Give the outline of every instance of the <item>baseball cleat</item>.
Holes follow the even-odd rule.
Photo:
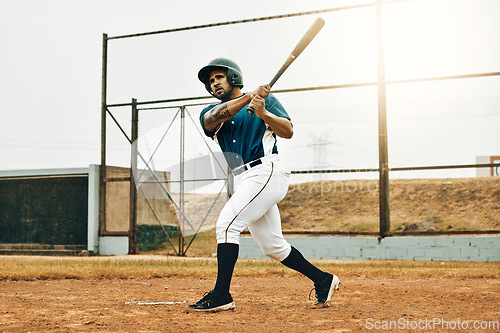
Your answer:
[[[189,308],[195,311],[202,312],[216,312],[230,310],[234,310],[235,304],[229,292],[226,296],[222,296],[217,294],[215,290],[211,290],[205,294],[202,299],[195,303],[196,304],[189,305]]]
[[[315,295],[317,299],[311,306],[313,308],[320,308],[329,307],[329,302],[335,291],[339,289],[340,282],[339,278],[335,275],[328,274],[328,276],[323,282],[316,284],[314,290],[316,291]]]

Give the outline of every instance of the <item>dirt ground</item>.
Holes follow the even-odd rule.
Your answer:
[[[215,313],[195,313],[187,311],[187,305],[198,300],[204,293],[213,287],[214,280],[194,277],[181,277],[146,279],[73,280],[1,281],[0,332],[96,332],[336,332],[351,332],[388,331],[391,324],[394,331],[409,332],[450,331],[499,332],[500,328],[473,330],[473,325],[486,327],[490,321],[499,321],[500,281],[496,279],[412,278],[377,278],[361,276],[340,276],[342,284],[332,300],[329,308],[311,309],[308,294],[312,286],[306,278],[299,276],[262,275],[258,277],[234,276],[231,291],[236,304],[235,311]]]

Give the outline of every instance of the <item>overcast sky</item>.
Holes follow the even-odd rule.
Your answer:
[[[0,91],[2,120],[0,124],[0,170],[81,167],[100,163],[100,118],[102,33],[112,36],[353,5],[372,1],[303,0],[271,1],[135,1],[1,0],[0,5]],[[127,103],[133,98],[143,101],[207,95],[196,77],[197,70],[217,56],[231,57],[243,68],[246,92],[269,81],[317,15],[127,39],[109,41],[108,103]],[[389,145],[390,159],[394,166],[474,163],[477,155],[500,155],[498,132],[500,125],[500,81],[498,77],[388,86]],[[392,80],[500,71],[500,0],[415,0],[404,3],[384,6],[384,38],[386,57],[387,80]],[[296,135],[290,140],[280,142],[280,152],[294,170],[317,166],[333,168],[377,168],[377,95],[375,87],[329,91],[278,95],[294,121]],[[319,15],[326,20],[325,28],[276,84],[275,89],[280,89],[376,81],[377,77],[375,10],[374,6]],[[144,138],[161,136],[176,113],[172,110],[155,111],[140,133]],[[164,168],[174,163],[175,139],[158,152],[158,168]],[[126,163],[126,144],[117,142],[119,135],[110,131],[110,149],[124,156],[110,157],[112,163]],[[191,146],[188,155],[194,157],[205,153],[205,143],[193,138],[198,134],[195,128],[189,130]],[[116,108],[117,116],[127,126],[128,108]],[[200,107],[191,107],[192,116],[196,121]],[[150,139],[146,151],[153,151],[157,145]]]

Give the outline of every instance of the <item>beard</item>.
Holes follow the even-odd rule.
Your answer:
[[[217,90],[214,94],[214,96],[218,99],[222,101],[226,101],[230,99],[232,93],[234,88],[235,87],[231,86],[226,91],[223,87],[221,90]]]

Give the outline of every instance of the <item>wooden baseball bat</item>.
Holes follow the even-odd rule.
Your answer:
[[[315,37],[323,27],[325,23],[324,19],[320,18],[317,18],[310,27],[298,43],[279,70],[270,82],[269,84],[271,88],[286,70],[293,62],[302,52],[309,44]],[[254,114],[254,110],[249,106],[246,111],[250,114]]]

